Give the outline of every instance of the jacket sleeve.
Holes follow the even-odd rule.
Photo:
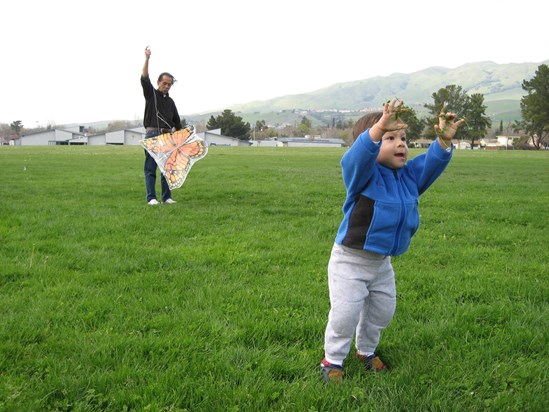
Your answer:
[[[353,196],[356,194],[361,193],[373,175],[375,168],[375,164],[381,145],[372,141],[369,132],[369,128],[366,131],[359,135],[355,142],[343,156],[341,161],[343,180],[346,187],[348,196]]]
[[[143,93],[146,100],[147,99],[151,98],[154,92],[154,87],[153,87],[149,77],[145,77],[141,76],[141,84],[143,89]]]
[[[428,189],[443,172],[449,163],[452,157],[453,147],[451,151],[447,151],[440,146],[435,139],[426,152],[412,159],[408,162],[408,166],[412,169],[416,177],[418,188],[418,192],[420,195]]]

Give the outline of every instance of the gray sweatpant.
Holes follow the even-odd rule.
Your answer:
[[[393,317],[396,306],[396,294],[395,279],[390,257],[334,244],[328,266],[329,293],[331,306],[325,333],[325,358],[330,363],[342,365],[350,350],[353,337],[356,332],[356,347],[359,352],[364,353],[374,352],[380,340],[381,331],[389,324]]]

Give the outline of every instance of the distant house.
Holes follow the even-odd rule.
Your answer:
[[[347,144],[341,139],[326,139],[314,137],[289,137],[287,138],[278,138],[277,140],[283,143],[283,147],[343,147]]]
[[[486,139],[481,139],[480,144],[481,148],[488,150],[504,150],[513,147],[514,142],[520,139],[520,136],[498,136],[494,139],[484,138]]]
[[[66,145],[138,145],[140,140],[144,139],[145,131],[143,128],[137,129],[126,129],[89,135],[85,132],[62,129],[52,129],[24,135],[17,139],[13,139],[13,145],[29,146]]]
[[[87,138],[86,133],[62,129],[51,129],[47,130],[23,135],[18,138],[13,140],[13,145],[20,146],[35,146],[58,145],[80,145],[87,144]]]
[[[250,146],[250,142],[246,140],[241,140],[233,137],[225,136],[221,134],[221,129],[216,129],[197,133],[197,135],[203,139],[209,146]]]
[[[126,129],[108,132],[99,133],[88,137],[88,145],[139,145],[140,140],[144,139],[146,133],[144,127],[133,129]]]
[[[504,146],[500,145],[499,141],[496,139],[491,139],[485,138],[480,140],[480,146],[482,149],[489,150],[498,150],[501,148],[505,148]]]
[[[409,147],[412,148],[428,148],[431,144],[434,141],[430,139],[419,138],[421,139],[417,139],[414,141],[410,142]]]
[[[144,127],[103,132],[90,135],[81,126],[68,129],[53,129],[24,135],[17,139],[13,139],[9,144],[18,145],[32,145],[36,146],[55,145],[92,145],[96,146],[103,145],[139,145],[141,140],[145,138],[146,132]],[[346,147],[347,143],[343,140],[338,138],[322,138],[318,136],[294,137],[275,138],[258,141],[242,140],[221,134],[221,128],[197,133],[209,146],[246,146],[269,147]],[[428,147],[433,141],[426,139],[419,139],[409,145],[412,147]]]
[[[306,137],[287,137],[283,138],[275,138],[267,140],[255,141],[250,142],[253,146],[266,147],[338,147],[342,147],[346,146],[346,142],[342,139],[334,138]]]
[[[250,142],[251,146],[260,147],[282,147],[284,143],[275,139],[267,139],[265,140],[251,140]]]
[[[411,142],[409,145],[410,148],[427,148],[432,144],[434,140],[422,138]],[[457,142],[454,140],[452,144],[453,144],[454,149],[470,149],[471,147],[470,143],[469,143],[465,141],[461,141]]]

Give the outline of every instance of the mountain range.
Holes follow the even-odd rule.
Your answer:
[[[526,94],[522,87],[522,81],[531,79],[541,64],[549,64],[549,60],[539,63],[521,63],[499,64],[488,61],[465,64],[456,68],[432,67],[412,73],[395,73],[388,76],[381,76],[360,80],[339,83],[308,93],[282,96],[263,101],[254,101],[243,104],[234,105],[230,109],[247,121],[253,122],[263,119],[273,124],[289,116],[281,116],[281,113],[300,112],[295,117],[300,119],[304,111],[356,112],[363,109],[380,108],[383,102],[393,97],[397,97],[416,110],[421,115],[424,103],[432,103],[432,94],[449,85],[459,85],[468,95],[479,93],[484,94],[484,101],[487,108],[486,114],[490,116],[493,122],[520,120],[520,100]]]

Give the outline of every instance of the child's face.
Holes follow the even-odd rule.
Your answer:
[[[382,137],[381,142],[381,147],[377,158],[377,162],[391,169],[398,169],[403,167],[407,160],[408,152],[408,148],[406,142],[406,129],[401,130],[386,132]]]

